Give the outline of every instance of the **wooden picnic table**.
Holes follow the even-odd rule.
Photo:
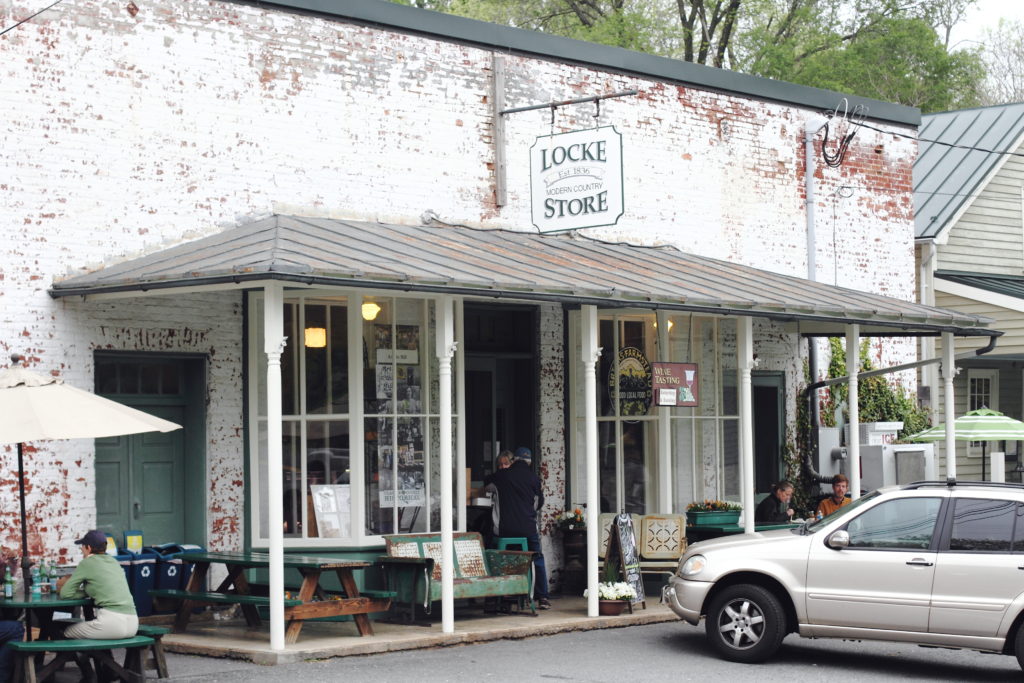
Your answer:
[[[0,597],[0,612],[15,611],[19,613],[24,611],[26,616],[26,639],[32,641],[32,624],[39,628],[41,640],[47,640],[54,639],[58,634],[54,632],[53,623],[53,613],[59,609],[69,611],[81,606],[86,612],[87,618],[92,618],[92,599],[87,597],[81,598],[62,598],[55,594],[51,593],[37,595],[25,595],[20,592],[11,598]]]
[[[304,620],[317,618],[352,615],[360,635],[373,635],[373,630],[367,614],[389,610],[391,597],[383,593],[373,596],[361,595],[353,576],[353,570],[371,566],[369,562],[325,557],[285,554],[283,560],[284,567],[298,570],[303,578],[297,597],[285,599],[286,643],[297,642]],[[245,569],[269,569],[270,557],[267,553],[249,552],[209,551],[181,553],[180,559],[196,565],[185,590],[153,590],[152,595],[182,600],[173,629],[178,633],[186,629],[193,608],[198,605],[213,603],[234,603],[240,605],[248,625],[252,628],[260,627],[261,622],[257,607],[261,605],[269,605],[269,597],[252,595],[245,573]],[[320,583],[321,574],[331,571],[335,573],[345,593],[340,599],[328,597]],[[227,569],[227,576],[213,592],[202,590],[212,563],[222,563]]]

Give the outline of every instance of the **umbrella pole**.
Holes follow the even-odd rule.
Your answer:
[[[986,472],[986,453],[987,441],[982,441],[982,451],[981,474],[981,480],[985,482]]]
[[[28,595],[31,588],[31,582],[30,561],[28,555],[27,530],[25,499],[24,473],[23,458],[23,444],[19,442],[17,445],[18,465],[18,479],[21,519],[21,538],[22,556],[21,561],[23,577],[23,587],[26,595]]]

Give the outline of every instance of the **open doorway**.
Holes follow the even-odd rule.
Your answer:
[[[464,310],[466,418],[466,467],[470,469],[471,486],[480,486],[484,476],[493,471],[495,459],[501,450],[525,446],[536,452],[537,444],[537,401],[538,385],[536,355],[537,333],[537,311],[535,307],[495,306],[466,304]]]
[[[752,374],[754,463],[754,479],[755,491],[759,493],[770,492],[771,486],[781,478],[783,471],[782,455],[785,435],[785,411],[784,407],[785,387],[784,374],[780,372],[756,372]]]

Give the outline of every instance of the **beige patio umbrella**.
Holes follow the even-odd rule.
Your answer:
[[[22,566],[26,589],[29,585],[30,565],[28,554],[24,480],[23,442],[44,439],[96,438],[156,431],[165,432],[180,429],[179,425],[68,385],[55,377],[38,374],[17,365],[24,360],[20,355],[12,355],[13,367],[0,370],[0,443],[17,443],[19,492],[21,519]]]

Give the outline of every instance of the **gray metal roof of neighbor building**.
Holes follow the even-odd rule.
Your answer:
[[[948,331],[966,335],[999,335],[985,328],[988,318],[929,307],[884,296],[841,288],[683,252],[672,246],[649,247],[605,242],[571,234],[547,235],[524,232],[456,227],[403,226],[332,219],[277,215],[55,283],[49,293],[55,297],[95,294],[141,292],[200,286],[257,287],[269,280],[280,280],[297,286],[330,286],[367,288],[618,307],[657,308],[843,324],[856,322],[899,331]]]
[[[738,94],[743,96],[805,106],[821,110],[834,110],[844,97],[852,107],[860,103],[867,108],[868,118],[916,127],[921,121],[920,110],[913,107],[748,75],[737,72],[549,34],[480,21],[380,0],[284,0],[253,2],[245,0],[232,0],[240,3],[347,20],[401,32],[430,36],[437,39],[477,46],[506,53],[530,55],[549,60],[581,64],[607,70]]]
[[[1024,103],[1010,104],[924,115],[919,133],[919,153],[913,169],[915,212],[915,234],[917,239],[933,239],[950,226],[950,220],[983,189],[982,184],[1003,157],[1002,153],[1015,151],[1024,132]]]
[[[1024,299],[1024,276],[996,274],[985,274],[969,272],[937,270],[933,275],[938,278],[995,293],[1016,298]]]

